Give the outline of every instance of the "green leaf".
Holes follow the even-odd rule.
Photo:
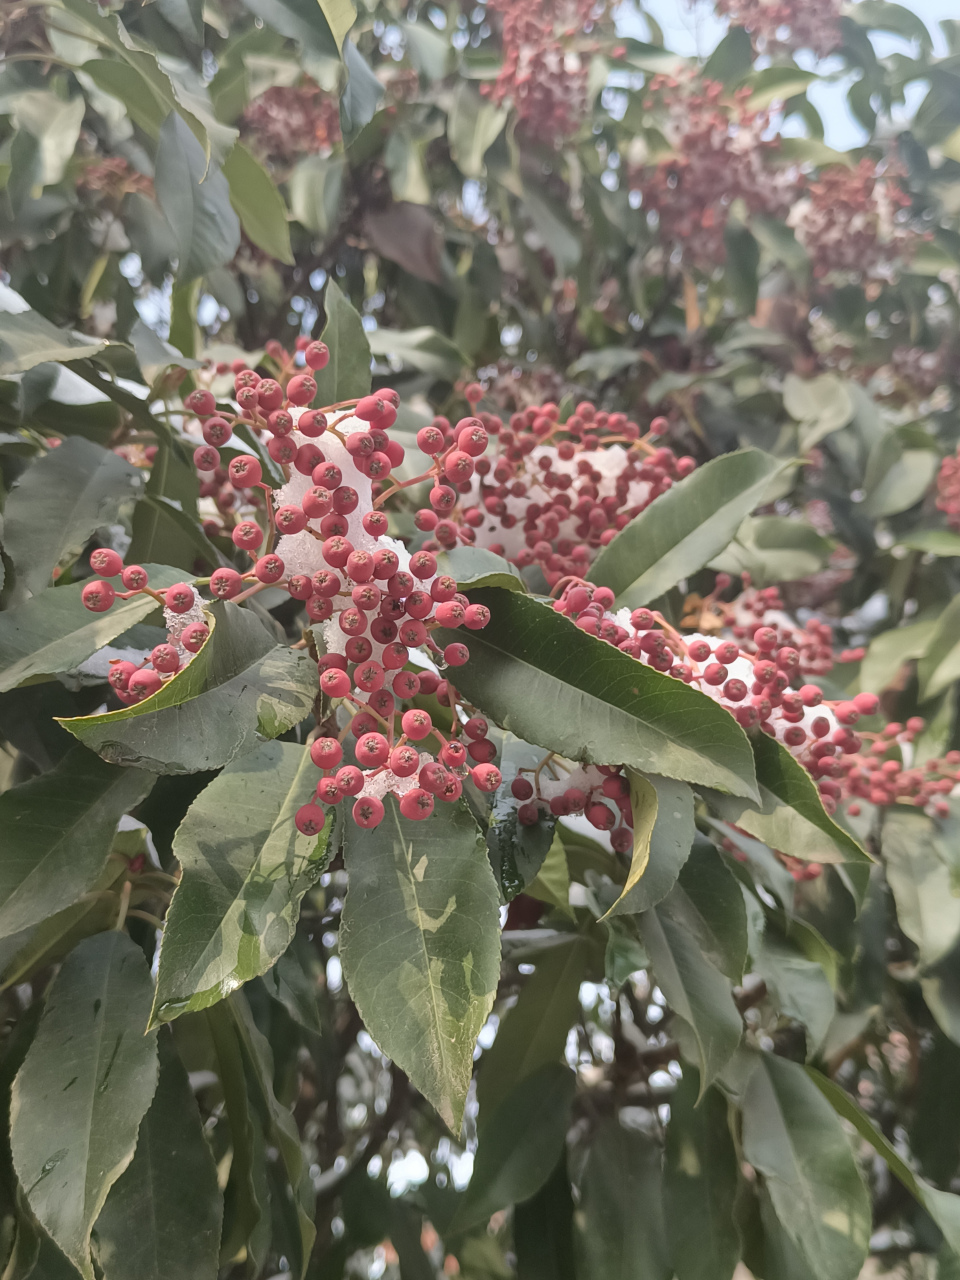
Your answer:
[[[930,643],[937,626],[937,619],[928,618],[905,626],[891,628],[872,639],[860,668],[860,686],[864,690],[880,693],[894,680],[904,663],[922,656]]]
[[[803,956],[797,949],[766,930],[753,964],[772,994],[775,1006],[780,1013],[801,1023],[806,1029],[807,1058],[812,1058],[824,1041],[836,1012],[836,1005],[829,979],[820,964]]]
[[[156,1034],[145,1033],[152,991],[149,970],[141,950],[127,935],[113,930],[83,941],[67,958],[53,982],[37,1034],[14,1083],[11,1107],[11,1143],[15,1168],[31,1209],[47,1232],[87,1280],[93,1280],[89,1235],[111,1188],[133,1158],[139,1125],[151,1102],[158,1081]]]
[[[0,693],[44,677],[74,670],[99,650],[158,609],[156,600],[148,595],[137,595],[126,601],[117,601],[106,613],[94,614],[85,608],[81,599],[83,582],[47,590],[13,609],[0,612]],[[182,579],[182,571],[147,563],[151,588],[161,591]]]
[[[700,912],[698,904],[678,885],[661,903],[639,917],[640,932],[658,983],[670,1007],[689,1025],[696,1039],[701,1071],[701,1089],[705,1089],[732,1057],[740,1042],[742,1031],[741,1018],[733,999],[730,982],[706,956],[700,939],[712,937],[711,923]]]
[[[945,529],[926,529],[906,534],[898,539],[898,545],[927,554],[943,557],[960,557],[960,533]]]
[[[39,364],[50,361],[66,361],[96,356],[107,347],[108,342],[55,327],[38,312],[25,308],[17,311],[0,308],[0,376],[26,372]]]
[[[802,379],[791,372],[784,380],[784,408],[799,424],[799,451],[805,453],[827,436],[849,423],[854,416],[855,408],[853,400],[845,382],[834,374],[824,374],[812,379]]]
[[[638,1130],[623,1128],[615,1117],[604,1120],[594,1134],[583,1175],[578,1223],[583,1268],[576,1272],[588,1280],[671,1280],[673,1273],[663,1215],[660,1147]]]
[[[340,99],[340,114],[342,131],[346,138],[351,138],[373,119],[384,93],[384,87],[354,43],[348,40],[344,44],[342,54],[349,78]]]
[[[369,393],[371,385],[371,353],[361,318],[334,280],[329,279],[324,297],[325,324],[320,337],[330,350],[330,359],[326,367],[315,375],[318,389],[314,404],[325,406],[361,397]]]
[[[53,569],[69,556],[76,555],[97,528],[114,522],[122,505],[134,501],[144,489],[144,473],[114,453],[80,436],[71,436],[28,467],[11,490],[4,508],[4,550],[16,565],[17,583],[35,596],[48,585]]]
[[[814,1069],[807,1067],[805,1073],[832,1107],[843,1119],[847,1120],[884,1160],[894,1175],[928,1212],[942,1232],[949,1247],[960,1254],[960,1196],[936,1189],[915,1173],[886,1138],[876,1129],[872,1122],[841,1087]]]
[[[530,1198],[545,1184],[563,1151],[570,1120],[570,1110],[576,1089],[576,1075],[567,1066],[548,1062],[517,1084],[482,1126],[471,1180],[452,1225],[453,1231],[465,1231],[486,1221],[497,1211]]]
[[[482,1054],[477,1081],[477,1097],[480,1109],[480,1126],[484,1125],[488,1116],[496,1111],[514,1086],[546,1064],[559,1062],[563,1056],[568,1033],[578,1017],[580,988],[590,957],[590,944],[583,937],[575,937],[550,948],[537,957],[535,971],[526,981],[514,1007],[501,1022],[493,1046]]]
[[[195,800],[175,835],[173,850],[182,867],[182,878],[171,903],[161,943],[153,1022],[169,1021],[180,1014],[208,1007],[250,979],[266,972],[285,951],[294,937],[302,897],[319,876],[325,865],[330,826],[318,837],[301,836],[294,824],[296,810],[313,799],[318,774],[306,748],[293,743],[270,742],[228,766]]]
[[[960,597],[955,597],[940,615],[921,655],[917,670],[920,696],[924,700],[936,697],[960,677]]]
[[[177,278],[180,283],[190,281],[231,260],[240,245],[240,224],[231,204],[227,179],[219,169],[209,168],[203,149],[178,113],[172,112],[161,127],[157,144],[155,185],[158,201],[174,233],[178,256]]]
[[[271,257],[292,266],[294,260],[291,249],[286,207],[276,186],[266,170],[243,143],[237,142],[224,163],[223,173],[229,185],[230,202],[250,240]]]
[[[710,804],[726,819],[763,841],[771,848],[804,860],[828,864],[847,863],[868,865],[873,861],[849,833],[839,826],[826,812],[812,777],[781,743],[765,734],[751,735],[761,796],[761,808],[759,812],[727,797],[710,797]]]
[[[345,35],[355,20],[355,10],[348,0],[243,0],[245,7],[275,31],[302,44],[306,51],[324,57],[339,58]]]
[[[297,1124],[289,1108],[278,1099],[274,1088],[275,1064],[271,1045],[258,1028],[243,992],[234,992],[226,1003],[234,1025],[243,1057],[251,1101],[257,1110],[267,1143],[278,1151],[287,1186],[282,1189],[294,1200],[301,1257],[294,1260],[292,1271],[303,1275],[316,1234],[311,1215],[306,1214],[303,1201],[304,1158]]]
[[[710,562],[709,568],[736,576],[748,571],[755,586],[761,587],[808,576],[822,569],[834,545],[803,521],[779,516],[749,517],[742,523],[733,542]]]
[[[887,881],[893,893],[900,928],[918,946],[918,963],[924,966],[932,965],[951,951],[960,936],[960,897],[957,892],[955,859],[933,820],[921,812],[895,805],[885,813],[882,831],[882,847]]]
[[[179,1059],[169,1031],[159,1036],[159,1075],[156,1093],[140,1125],[134,1159],[111,1189],[94,1228],[98,1260],[105,1280],[214,1280],[218,1276],[222,1199],[217,1183],[216,1167],[204,1134],[200,1116],[186,1070]]]
[[[916,505],[928,490],[937,472],[940,460],[939,454],[932,449],[904,449],[897,437],[889,437],[893,445],[888,454],[889,466],[873,484],[867,483],[867,496],[862,508],[865,515],[874,520],[901,513]]]
[[[513,1238],[517,1261],[517,1275],[526,1280],[576,1280],[573,1230],[574,1210],[566,1159],[561,1159],[548,1180],[534,1197],[515,1206],[513,1212]]]
[[[693,794],[687,784],[654,775],[645,778],[631,770],[629,774],[634,822],[634,847],[630,872],[622,893],[607,915],[634,914],[647,910],[662,900],[672,889],[690,853],[695,835]]]
[[[237,130],[218,121],[214,115],[207,94],[199,89],[196,80],[181,79],[174,71],[176,64],[172,58],[161,69],[155,49],[132,36],[118,16],[104,14],[86,0],[60,0],[60,6],[68,12],[87,38],[106,48],[137,73],[139,80],[128,79],[108,92],[117,92],[139,124],[152,136],[156,136],[154,99],[162,109],[162,119],[175,110],[181,115],[203,148],[206,160],[221,164],[237,137]]]
[[[177,500],[149,492],[149,482],[146,494],[138,503],[134,513],[132,542],[126,558],[134,563],[149,559],[161,559],[166,563],[179,566],[181,577],[204,569],[209,572],[221,566],[223,558],[205,534],[198,518],[185,512]]]
[[[767,1053],[760,1057],[749,1080],[743,1102],[743,1156],[762,1175],[779,1222],[803,1260],[820,1280],[857,1280],[871,1234],[870,1197],[860,1175],[848,1138],[825,1098],[818,1096],[817,1088],[802,1066]]]
[[[740,1241],[733,1216],[738,1187],[739,1165],[729,1125],[727,1101],[716,1088],[708,1089],[698,1103],[700,1088],[695,1070],[687,1069],[670,1101],[670,1118],[666,1133],[663,1197],[667,1233],[677,1280],[731,1280],[740,1256]]]
[[[0,794],[0,828],[4,833],[4,856],[0,861],[0,937],[10,937],[44,921],[48,917],[72,905],[96,883],[109,853],[120,817],[144,799],[156,781],[152,774],[110,766],[82,747],[75,747],[49,772]]]
[[[438,553],[438,572],[454,577],[461,592],[482,587],[499,587],[507,590],[525,591],[525,585],[519,572],[512,563],[484,548],[462,545]]]
[[[703,694],[628,657],[610,645],[586,634],[549,606],[520,593],[491,588],[471,592],[471,599],[490,608],[492,620],[483,631],[470,634],[470,661],[458,669],[457,686],[473,704],[484,707],[485,714],[523,740],[570,758],[598,764],[624,764],[634,769],[720,787],[742,797],[754,794],[754,770],[749,743],[734,718]],[[444,644],[460,635],[443,631]]]
[[[341,208],[341,196],[345,166],[344,156],[323,157],[314,155],[306,157],[296,165],[288,180],[288,189],[291,213],[307,230],[322,236],[328,236],[338,224]]]
[[[485,176],[484,155],[502,131],[508,116],[507,110],[482,97],[469,81],[461,80],[454,94],[447,122],[447,137],[451,155],[464,177],[477,179]]]
[[[699,838],[694,844],[680,872],[678,882],[662,902],[664,911],[682,925],[710,961],[734,983],[741,982],[747,958],[748,940],[746,913],[743,897],[737,883],[713,845]]]
[[[255,749],[260,741],[277,737],[309,715],[317,692],[315,664],[305,652],[277,645],[253,613],[229,602],[213,602],[207,614],[212,633],[198,655],[155,694],[139,703],[116,712],[61,720],[65,728],[108,761],[150,769],[158,773],[188,773],[217,768]]]
[[[753,61],[753,50],[750,36],[743,27],[735,26],[730,29],[709,57],[703,69],[703,77],[729,85],[736,85],[750,72]]]
[[[669,489],[633,520],[600,552],[591,569],[591,581],[612,588],[620,605],[632,608],[650,603],[709,562],[731,542],[744,518],[763,501],[772,480],[784,467],[784,462],[758,450],[747,449],[715,458]]]
[[[468,363],[467,358],[456,346],[452,340],[430,326],[423,326],[404,331],[379,328],[371,333],[368,339],[371,351],[376,356],[400,358],[413,369],[453,382],[458,378]]]
[[[407,52],[416,69],[429,80],[441,80],[449,73],[453,59],[453,50],[447,38],[435,30],[430,22],[425,21],[406,21],[399,24],[403,34]]]
[[[372,1038],[405,1072],[455,1133],[459,1130],[472,1071],[473,1051],[477,1036],[491,1008],[499,976],[499,898],[481,837],[465,805],[441,805],[426,824],[401,818],[395,798],[387,796],[385,820],[369,831],[347,823],[344,834],[344,858],[350,880],[340,929],[340,955],[349,991]]]
[[[491,866],[503,900],[509,902],[537,877],[552,846],[557,821],[550,816],[541,816],[537,823],[527,826],[518,822],[516,808],[510,807],[505,813],[494,815],[487,830],[486,839]]]
[[[807,87],[819,78],[815,72],[804,70],[792,64],[771,66],[755,72],[747,78],[745,85],[751,88],[750,100],[752,109],[761,111],[774,102],[781,102],[804,92]]]
[[[730,222],[723,235],[726,253],[724,267],[724,282],[728,292],[741,313],[750,315],[755,312],[758,293],[758,272],[760,260],[760,247],[756,239],[748,228]]]

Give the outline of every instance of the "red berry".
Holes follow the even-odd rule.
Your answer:
[[[254,573],[258,580],[264,583],[272,584],[280,581],[285,574],[285,564],[281,557],[274,553],[270,553],[258,559],[254,567]]]
[[[199,471],[206,472],[213,472],[220,464],[220,455],[217,449],[210,445],[203,445],[194,450],[193,457],[194,464]]]
[[[312,761],[320,769],[333,769],[339,765],[343,757],[343,749],[337,738],[323,737],[314,740],[310,747],[310,753]]]
[[[420,709],[411,709],[404,713],[401,720],[402,729],[404,734],[413,741],[419,741],[429,736],[433,729],[432,719],[427,711]]]
[[[231,536],[232,540],[237,547],[248,551],[252,551],[259,547],[263,541],[263,532],[255,521],[246,520],[239,523],[233,530]]]
[[[362,735],[357,741],[355,750],[358,761],[363,767],[375,768],[386,763],[389,753],[389,747],[386,738],[378,732],[370,732]]]
[[[141,702],[156,693],[163,685],[159,675],[154,671],[147,669],[142,669],[137,671],[131,676],[127,686],[127,691],[134,702]]]
[[[195,600],[195,592],[193,587],[184,583],[178,583],[167,589],[164,594],[165,606],[172,612],[176,614],[185,613],[193,607]]]
[[[302,531],[306,526],[307,518],[302,508],[291,505],[283,505],[276,511],[274,519],[278,532],[285,535],[293,535]]]
[[[317,394],[317,385],[313,377],[307,374],[300,374],[290,379],[286,389],[287,400],[294,405],[301,406],[309,404]]]
[[[109,583],[98,580],[94,580],[83,587],[81,594],[82,603],[89,610],[95,612],[104,612],[108,610],[114,601],[116,594],[114,587]]]
[[[490,763],[482,763],[471,770],[472,780],[479,790],[486,792],[493,792],[497,790],[502,780],[500,770]]]
[[[357,825],[365,829],[376,827],[384,818],[384,807],[381,801],[375,797],[361,796],[355,803],[353,807],[353,818]]]
[[[123,567],[122,560],[117,552],[108,548],[99,548],[91,553],[89,563],[96,574],[108,578],[120,574]]]
[[[262,469],[259,460],[251,455],[238,455],[231,459],[227,467],[228,477],[237,488],[250,488],[262,482]]]
[[[304,351],[305,361],[308,367],[316,371],[321,370],[329,363],[330,355],[328,347],[321,341],[313,341]]]
[[[162,673],[171,673],[177,671],[180,665],[180,659],[176,648],[168,643],[163,643],[154,647],[151,653],[150,660],[155,670]]]
[[[186,408],[199,417],[212,415],[216,408],[216,402],[212,393],[205,389],[196,389],[187,396],[184,402]]]
[[[129,566],[122,571],[121,578],[124,587],[128,590],[141,590],[148,585],[148,575],[144,569],[138,565]]]
[[[243,587],[243,581],[240,574],[232,568],[219,568],[211,576],[209,585],[211,594],[220,599],[231,599],[240,593]]]
[[[335,775],[337,785],[343,795],[348,796],[357,796],[364,786],[364,776],[360,769],[353,765],[346,765],[339,769]]]
[[[308,803],[298,809],[295,816],[295,825],[302,834],[309,836],[317,835],[324,827],[326,816],[322,807],[316,804]]]
[[[401,798],[399,806],[401,814],[405,817],[412,820],[423,820],[431,816],[434,808],[434,797],[428,792],[419,788],[413,788]]]
[[[536,825],[539,820],[539,808],[536,803],[524,803],[517,809],[517,817],[520,824],[526,826]]]
[[[519,775],[511,782],[511,791],[514,797],[522,801],[529,800],[534,794],[534,788],[531,782],[524,777]]]
[[[448,665],[456,667],[464,665],[469,659],[469,650],[465,644],[455,642],[446,646],[443,651],[443,656],[445,661]]]
[[[335,668],[329,668],[320,675],[319,683],[321,691],[328,696],[336,698],[347,696],[351,689],[351,680],[345,672]]]
[[[194,622],[187,626],[181,634],[179,643],[189,652],[195,653],[200,650],[210,634],[209,628],[204,622]]]

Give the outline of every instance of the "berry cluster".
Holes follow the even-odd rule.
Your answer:
[[[273,86],[264,91],[245,109],[240,126],[245,137],[250,139],[261,154],[275,163],[286,166],[305,155],[326,154],[341,140],[337,97],[325,94],[317,83],[308,80],[296,87]]]
[[[960,445],[953,455],[944,456],[937,476],[936,495],[936,507],[945,513],[947,522],[951,528],[960,531]]]
[[[253,454],[234,454],[226,468],[234,506],[261,490],[268,500],[262,517],[235,520],[232,543],[253,562],[246,572],[223,566],[202,582],[216,599],[240,601],[268,587],[283,588],[299,603],[320,635],[319,687],[330,708],[311,746],[312,759],[322,771],[315,800],[296,814],[297,828],[310,835],[323,828],[324,807],[353,796],[353,818],[362,827],[375,827],[384,817],[383,795],[392,790],[407,817],[427,818],[436,800],[457,801],[468,778],[485,793],[496,790],[501,781],[486,721],[462,706],[450,679],[441,675],[469,660],[468,645],[456,640],[441,649],[432,638],[434,628],[479,630],[489,622],[489,611],[459,593],[455,579],[439,571],[436,554],[426,546],[412,553],[387,535],[386,498],[411,484],[431,480],[430,505],[420,515],[446,544],[439,517],[457,503],[456,486],[467,486],[489,437],[473,416],[444,431],[425,427],[418,442],[431,463],[424,474],[404,483],[391,480],[391,472],[404,462],[404,449],[386,433],[396,420],[399,397],[389,390],[321,409],[310,407],[318,391],[312,373],[325,367],[330,355],[324,343],[302,340],[293,354],[272,343],[267,353],[279,376],[266,378],[239,359],[233,366],[235,407],[219,405],[210,389],[197,387],[184,402],[200,424],[204,441],[195,451],[195,464],[205,473],[221,467],[220,451],[242,421],[260,438],[288,480],[276,491],[264,483],[262,464]],[[143,701],[180,668],[183,654],[198,649],[208,633],[195,587],[184,582],[163,594],[171,640],[151,654],[152,668],[126,670],[133,664],[118,664],[110,679],[122,701]],[[105,579],[120,573],[130,591],[151,591],[142,569],[124,567],[115,551],[95,551],[92,567],[103,576],[84,587],[84,604],[94,612],[108,609],[118,593]],[[431,695],[451,713],[451,728],[445,732],[414,700]],[[345,759],[344,742],[350,739],[354,763]]]
[[[895,277],[899,264],[908,259],[922,236],[909,224],[910,198],[897,183],[895,172],[865,157],[854,170],[838,164],[824,168],[816,179],[808,180],[803,194],[790,211],[786,220],[809,255],[816,279],[834,277],[888,281]]]
[[[476,441],[490,441],[489,456],[477,456],[470,475],[465,470],[450,481],[463,497],[443,511],[443,520],[427,509],[415,513],[417,527],[434,535],[428,549],[453,546],[457,540],[482,546],[513,561],[519,568],[538,567],[550,588],[569,574],[583,576],[599,550],[658,496],[696,468],[693,457],[678,457],[657,439],[668,426],[666,418],[654,419],[646,432],[625,414],[597,411],[591,402],[583,402],[561,423],[558,405],[548,402],[513,413],[505,424],[500,416],[481,411],[474,420]],[[449,439],[451,428],[447,419],[439,416],[417,436],[420,447],[429,451]],[[464,394],[476,404],[481,388],[473,383]]]
[[[481,92],[498,104],[508,100],[513,105],[520,130],[533,140],[552,146],[578,131],[585,116],[588,70],[580,54],[569,47],[569,38],[589,23],[593,4],[583,0],[569,7],[568,12],[546,0],[536,0],[528,5],[520,5],[511,0],[492,0],[488,7],[501,15],[503,59],[496,81],[481,85]]]
[[[750,212],[783,218],[796,198],[798,175],[793,168],[767,163],[780,146],[776,138],[767,137],[769,114],[750,109],[750,89],[739,90],[730,97],[722,84],[708,80],[701,82],[658,75],[651,77],[643,107],[656,112],[673,147],[674,156],[655,165],[631,168],[627,177],[632,189],[640,192],[648,218],[657,221],[663,241],[682,252],[688,262],[709,269],[725,258],[724,234],[734,201],[742,201]]]
[[[826,57],[838,47],[842,40],[839,22],[841,6],[837,0],[760,0],[716,0],[717,13],[728,18],[731,25],[745,28],[750,34],[756,47],[769,53],[777,48],[810,49],[819,57]]]
[[[153,195],[153,182],[150,177],[137,171],[122,157],[99,157],[83,168],[77,180],[78,187],[91,192],[101,193],[118,202],[127,194],[134,193]]]

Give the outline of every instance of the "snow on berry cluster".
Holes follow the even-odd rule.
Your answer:
[[[693,457],[679,457],[656,439],[668,426],[666,418],[655,418],[645,433],[626,414],[597,411],[591,402],[580,403],[562,423],[558,406],[549,402],[513,414],[506,425],[499,416],[484,412],[477,415],[475,431],[488,437],[491,447],[475,462],[471,477],[454,477],[460,498],[446,510],[419,510],[414,517],[417,527],[434,535],[427,548],[451,547],[459,541],[487,548],[523,568],[538,566],[550,588],[568,574],[584,576],[599,550],[657,497],[697,467]],[[450,423],[439,416],[417,436],[421,449],[431,450],[449,438]],[[467,399],[480,399],[479,385],[467,387]]]
[[[333,708],[310,746],[311,757],[321,771],[316,798],[295,815],[299,830],[312,835],[323,829],[326,806],[354,797],[353,818],[362,827],[375,827],[384,817],[383,796],[393,791],[405,817],[428,818],[436,801],[456,802],[468,776],[481,791],[495,791],[501,780],[486,721],[461,706],[451,681],[438,673],[463,665],[469,657],[468,645],[454,640],[441,649],[430,635],[436,628],[478,630],[489,622],[489,610],[459,594],[455,580],[439,571],[436,555],[426,548],[410,552],[387,534],[388,518],[381,508],[388,495],[406,486],[389,479],[404,460],[404,449],[386,434],[395,421],[399,396],[388,390],[323,409],[310,408],[318,389],[311,372],[296,372],[296,357],[273,347],[279,378],[264,377],[238,360],[233,368],[236,410],[219,406],[209,388],[189,393],[184,405],[201,422],[204,442],[193,457],[202,473],[221,467],[220,451],[243,421],[265,442],[269,455],[283,470],[287,483],[273,491],[264,481],[261,461],[251,453],[233,455],[225,471],[240,502],[262,489],[266,497],[260,518],[233,518],[232,541],[252,562],[247,572],[224,566],[201,582],[215,599],[240,601],[268,587],[284,588],[303,608],[320,637],[319,686]],[[124,567],[117,553],[104,548],[93,553],[92,566],[102,577],[83,587],[84,605],[97,612],[138,591],[152,592],[164,604],[170,634],[142,666],[120,661],[111,667],[110,681],[122,703],[142,702],[160,689],[203,644],[209,632],[195,585],[180,582],[160,595],[151,591],[142,567]],[[446,481],[467,484],[488,437],[475,418],[467,418],[427,448],[432,509],[451,510],[458,496]],[[428,712],[411,704],[420,695],[435,694],[441,705],[453,709],[451,733],[442,732]],[[325,344],[301,343],[307,369],[321,370],[330,358]],[[346,762],[344,740],[350,737],[356,764]],[[128,591],[118,593],[107,579],[119,575]]]

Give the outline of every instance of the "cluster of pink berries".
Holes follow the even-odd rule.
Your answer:
[[[770,53],[775,48],[810,49],[820,57],[825,57],[842,43],[840,23],[841,7],[839,0],[716,0],[716,11],[729,19],[731,25],[746,28],[758,48]]]
[[[942,460],[937,478],[936,493],[936,505],[939,510],[945,513],[949,526],[954,529],[960,531],[960,446],[954,454],[945,456]]]
[[[582,814],[597,831],[608,833],[612,846],[617,852],[626,853],[633,848],[633,819],[629,782],[622,768],[610,766],[578,766],[550,755],[534,769],[520,769],[510,785],[510,793],[519,803],[517,818],[520,825],[533,826],[546,811],[558,818]]]
[[[160,593],[150,588],[147,572],[139,565],[124,566],[120,554],[109,548],[98,548],[90,555],[90,566],[101,577],[85,583],[81,593],[82,602],[88,610],[99,613],[107,611],[117,599],[128,599],[139,594],[150,594],[162,606],[172,627],[165,642],[158,644],[140,664],[125,660],[112,660],[107,680],[121,703],[130,705],[141,702],[158,692],[165,680],[176,674],[190,657],[200,651],[209,635],[209,628],[203,620],[193,617],[181,626],[174,625],[173,618],[197,609],[197,596],[193,586],[181,582]],[[110,580],[118,577],[124,590],[118,591]]]
[[[432,532],[436,547],[451,547],[458,540],[487,548],[521,567],[538,566],[550,587],[569,575],[584,576],[599,550],[657,497],[697,467],[693,457],[678,457],[657,439],[669,427],[666,418],[654,418],[646,432],[624,413],[597,411],[592,403],[583,402],[562,422],[557,404],[547,402],[512,414],[506,424],[498,415],[480,411],[474,422],[491,445],[489,456],[477,456],[471,473],[458,476],[456,487],[463,497],[437,521],[429,510],[416,513],[417,528]],[[418,436],[421,448],[450,438],[449,421],[440,416]],[[483,391],[474,383],[465,392],[468,401],[477,402]]]
[[[467,644],[454,640],[441,649],[431,637],[435,628],[479,630],[489,622],[489,611],[459,593],[455,579],[440,572],[435,551],[424,547],[412,553],[388,536],[384,501],[399,490],[430,480],[430,505],[419,513],[418,523],[443,538],[441,515],[452,510],[487,445],[488,435],[475,417],[441,431],[435,426],[421,430],[417,443],[430,462],[424,474],[400,483],[390,475],[404,460],[404,449],[386,434],[396,420],[399,397],[390,389],[322,409],[309,407],[318,389],[310,371],[325,367],[330,355],[324,343],[305,341],[291,354],[274,343],[267,349],[279,378],[263,377],[240,360],[232,367],[236,408],[219,406],[211,390],[201,387],[187,395],[184,406],[200,421],[204,442],[193,455],[199,469],[210,472],[221,465],[220,452],[240,421],[248,425],[283,471],[287,483],[274,491],[264,481],[261,463],[253,454],[233,455],[225,470],[238,497],[262,489],[266,498],[265,519],[244,518],[233,524],[232,541],[253,562],[246,572],[225,566],[199,582],[217,599],[240,601],[270,586],[287,590],[320,633],[319,688],[333,707],[310,751],[322,773],[315,802],[302,807],[295,820],[306,835],[323,829],[324,807],[354,796],[353,817],[360,827],[375,827],[384,817],[383,795],[392,790],[407,817],[427,818],[436,799],[456,801],[468,776],[481,791],[496,791],[501,779],[485,720],[462,709],[452,682],[438,673],[463,665],[470,658]],[[111,682],[125,701],[141,701],[181,667],[181,654],[208,633],[202,621],[177,630],[177,619],[203,610],[194,586],[183,582],[168,589],[161,598],[176,634],[152,654],[152,671],[119,672]],[[131,590],[150,591],[143,569],[125,569],[115,551],[94,552],[94,569],[108,577],[119,572]],[[453,730],[445,734],[413,700],[431,694],[452,711]],[[100,579],[84,587],[83,602],[96,612],[109,608],[116,594],[110,584]],[[350,737],[356,764],[344,763],[343,741]]]

